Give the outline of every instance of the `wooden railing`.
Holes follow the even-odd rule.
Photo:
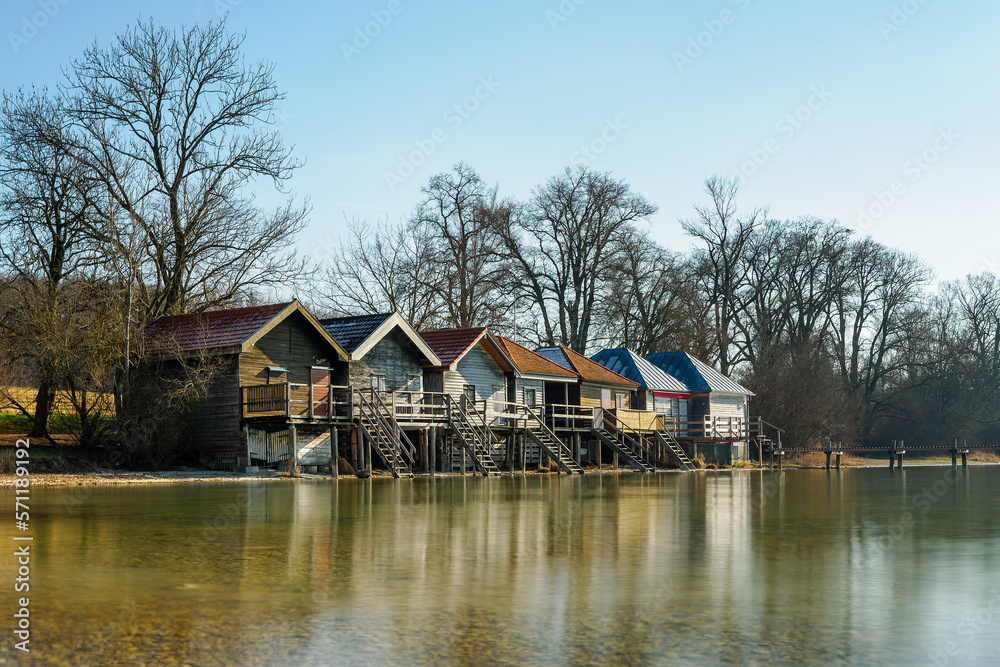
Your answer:
[[[595,408],[560,404],[551,404],[545,406],[546,419],[550,427],[556,430],[576,430],[589,431],[595,426]]]

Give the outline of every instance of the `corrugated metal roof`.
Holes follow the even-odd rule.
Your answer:
[[[161,317],[150,324],[145,331],[154,352],[187,352],[227,348],[240,346],[291,304],[287,302],[278,304],[220,310]]]
[[[693,392],[713,392],[752,396],[752,392],[699,360],[684,352],[649,354],[646,359],[654,365],[681,381]]]
[[[688,387],[676,378],[668,374],[634,352],[626,348],[605,349],[592,356],[592,360],[623,376],[639,383],[640,386],[651,391],[656,391],[676,393],[689,393]]]
[[[393,313],[387,313],[352,317],[332,318],[320,320],[324,328],[344,349],[353,354]]]
[[[623,386],[632,389],[639,387],[638,383],[626,378],[594,361],[593,361],[565,346],[547,348],[541,348],[535,351],[547,359],[575,372],[582,380],[599,384]]]
[[[534,374],[577,378],[576,373],[525,347],[505,337],[497,336],[497,340],[514,363],[520,373],[525,374]]]

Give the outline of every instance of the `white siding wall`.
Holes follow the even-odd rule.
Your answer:
[[[506,378],[504,373],[489,354],[478,344],[458,362],[455,370],[445,372],[444,383],[444,391],[452,396],[458,401],[463,394],[463,385],[475,385],[477,401],[488,400],[487,416],[491,419],[496,415],[493,404],[495,391],[501,393],[500,400],[506,402]]]
[[[711,403],[710,412],[711,416],[724,417],[734,417],[745,418],[745,409],[746,397],[742,396],[711,393],[710,398]]]
[[[515,403],[525,405],[524,394],[524,389],[534,389],[536,393],[536,406],[544,406],[544,381],[525,378],[517,378],[516,383]]]

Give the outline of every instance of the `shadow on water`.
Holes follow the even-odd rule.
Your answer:
[[[973,467],[964,475],[947,468],[725,472],[682,475],[354,480],[235,485],[37,489],[33,491],[32,656],[47,664],[114,663],[365,664],[668,664],[817,662],[827,664],[991,664],[1000,658],[1000,467]]]

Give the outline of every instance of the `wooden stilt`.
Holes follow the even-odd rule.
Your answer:
[[[330,430],[331,453],[332,461],[332,468],[331,473],[334,478],[339,478],[339,448],[338,431],[335,426],[331,425]]]

